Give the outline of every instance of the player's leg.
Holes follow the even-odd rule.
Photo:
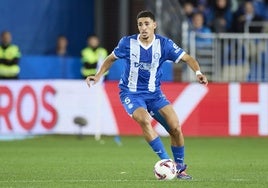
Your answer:
[[[167,131],[170,135],[171,141],[171,147],[174,157],[175,162],[179,164],[183,164],[184,162],[184,140],[183,136],[177,115],[175,111],[168,100],[166,98],[161,91],[159,91],[152,95],[151,96],[151,100],[147,103],[148,107],[148,110],[153,118],[157,120]]]
[[[153,140],[158,136],[156,132],[154,130],[151,125],[151,121],[150,116],[146,110],[142,107],[139,107],[133,112],[132,117],[141,127],[143,132],[143,134],[147,142],[149,142]]]
[[[133,112],[132,117],[141,127],[144,135],[145,139],[151,147],[154,152],[158,155],[160,159],[170,159],[160,138],[156,132],[153,128],[151,124],[151,118],[148,112],[144,108],[140,107]]]
[[[161,116],[164,120],[166,125],[164,126],[168,126],[168,131],[170,135],[171,143],[171,147],[174,157],[175,162],[181,164],[185,163],[184,162],[184,139],[177,115],[171,105],[167,105],[163,107],[158,111],[160,118]]]
[[[123,105],[128,114],[141,126],[145,139],[151,147],[154,152],[158,155],[160,159],[168,159],[170,158],[167,153],[162,142],[160,138],[151,125],[151,118],[147,111],[145,110],[146,106],[145,102],[143,98],[139,98],[136,96],[131,95],[127,93],[120,93],[120,98]]]
[[[167,131],[170,135],[171,141],[171,149],[173,154],[174,160],[177,164],[178,174],[178,178],[185,179],[191,179],[191,176],[190,176],[185,173],[186,167],[184,163],[184,139],[182,131],[179,122],[178,117],[175,111],[163,94],[159,93],[155,96],[153,96],[152,100],[148,105],[148,109],[153,118],[157,120]]]
[[[164,125],[164,127],[168,127],[168,131],[170,135],[171,141],[171,149],[173,154],[174,160],[177,164],[178,174],[178,178],[185,179],[191,179],[193,178],[185,173],[186,167],[184,163],[184,138],[178,118],[176,113],[171,105],[166,105],[160,109],[154,114],[158,114],[158,116],[162,118],[162,122]]]

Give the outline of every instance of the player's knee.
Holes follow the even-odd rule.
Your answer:
[[[151,123],[149,119],[145,118],[144,119],[140,119],[139,124],[143,126],[147,126],[151,125]]]
[[[171,136],[177,136],[182,134],[181,127],[179,126],[174,127],[176,128],[170,128],[170,131],[169,132]]]
[[[145,126],[150,124],[150,119],[146,117],[140,116],[133,116],[133,119],[137,122],[142,126]]]

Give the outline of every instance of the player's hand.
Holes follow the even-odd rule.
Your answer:
[[[201,74],[200,74],[196,76],[198,77],[197,78],[200,84],[207,85],[208,83],[208,81],[205,75]]]
[[[92,85],[96,84],[97,80],[95,76],[89,76],[86,78],[86,82],[89,87],[94,86]]]

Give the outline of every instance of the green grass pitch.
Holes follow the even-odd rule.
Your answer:
[[[268,187],[268,137],[256,138],[236,138],[232,137],[226,138],[185,138],[186,148],[186,162],[188,165],[188,173],[192,175],[194,179],[190,181],[184,181],[175,179],[170,181],[162,181],[156,180],[153,174],[153,167],[158,158],[151,150],[142,137],[121,137],[122,145],[118,145],[114,140],[114,137],[102,137],[102,141],[95,141],[94,137],[86,135],[83,139],[79,139],[75,136],[41,136],[35,138],[17,141],[0,141],[0,187],[67,187],[94,187],[98,188],[105,187],[157,188],[174,187],[214,188],[229,187],[239,188],[254,187]],[[170,155],[169,139],[164,136],[163,140]]]

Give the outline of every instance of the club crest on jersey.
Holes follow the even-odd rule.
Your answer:
[[[158,53],[154,53],[153,57],[155,61],[156,60],[159,60],[160,58],[160,54]]]

